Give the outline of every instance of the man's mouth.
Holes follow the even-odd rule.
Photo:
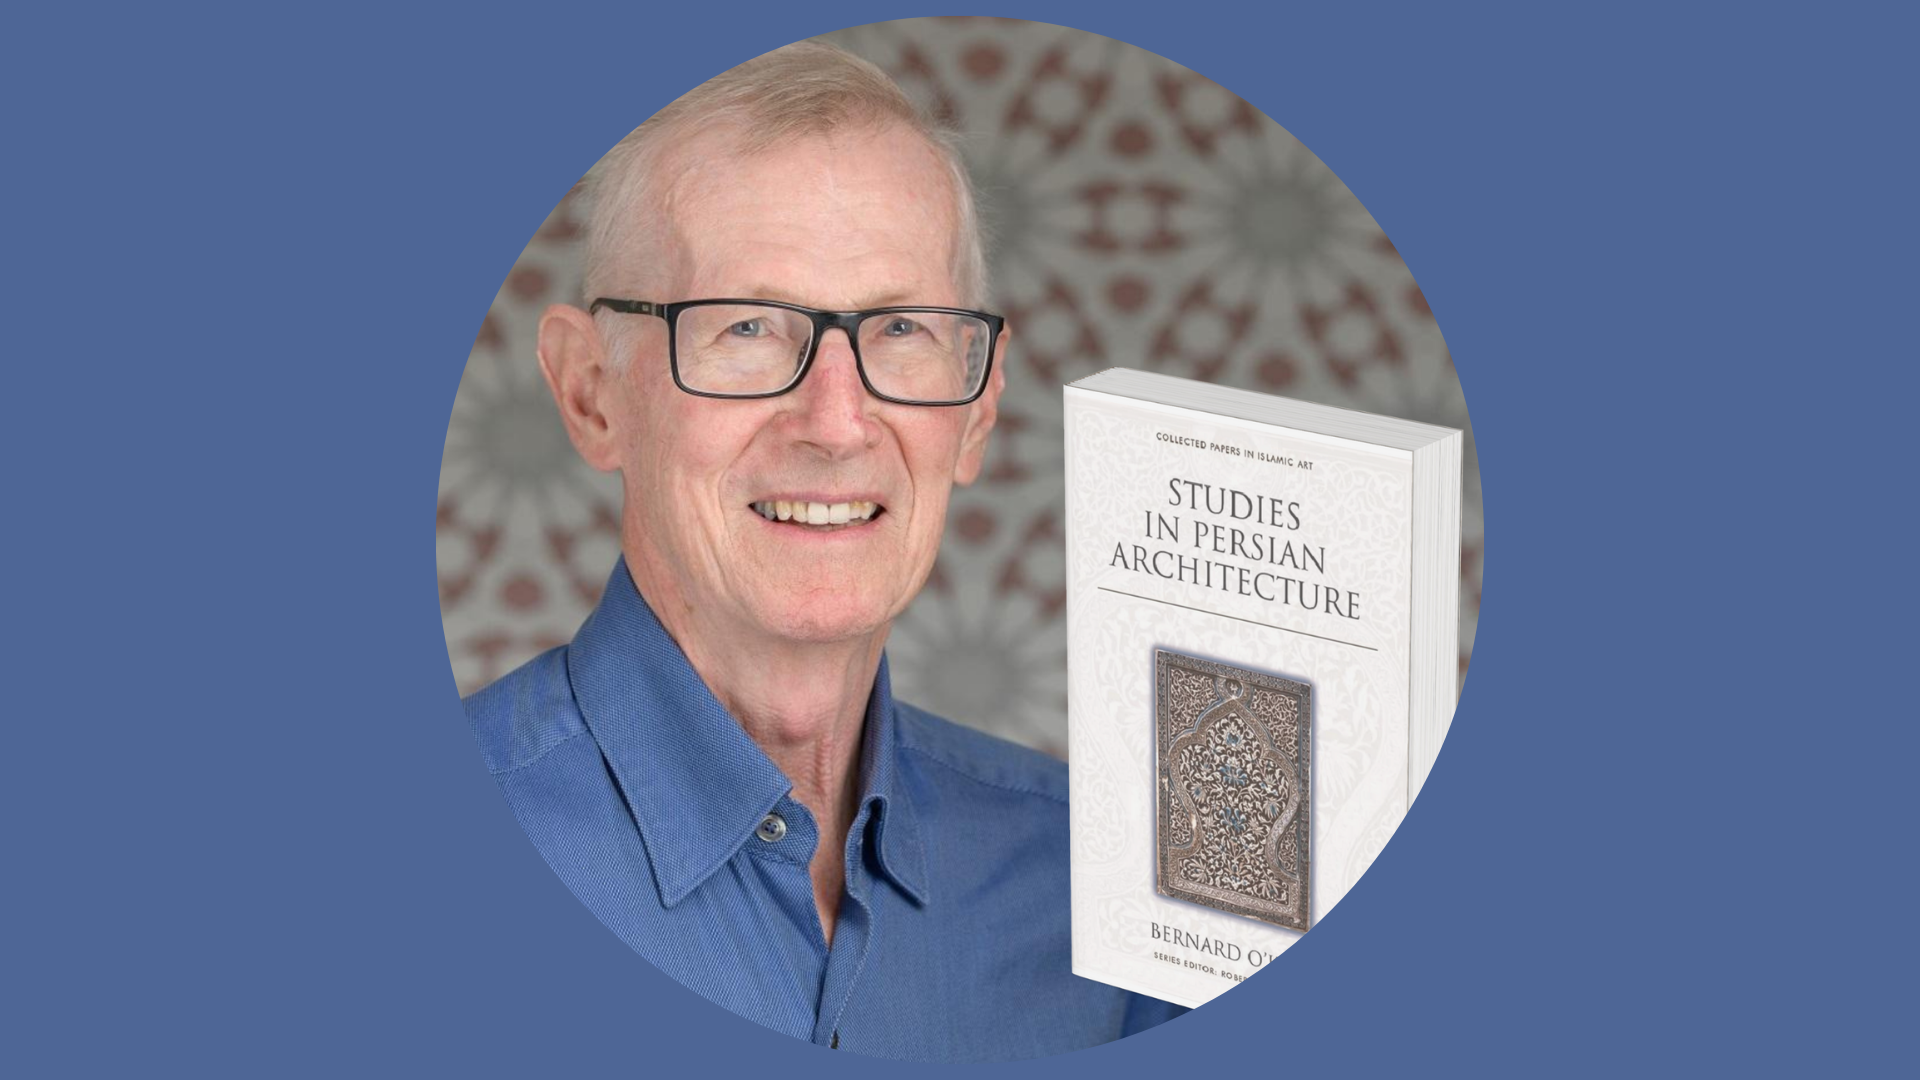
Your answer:
[[[831,529],[863,525],[885,512],[883,507],[873,501],[851,501],[830,503],[795,500],[762,500],[750,504],[750,508],[768,521],[783,522],[815,528]]]

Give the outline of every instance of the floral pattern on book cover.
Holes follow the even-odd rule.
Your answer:
[[[1159,890],[1166,895],[1303,931],[1309,928],[1308,817],[1310,691],[1302,684],[1162,650],[1156,653],[1159,717]]]

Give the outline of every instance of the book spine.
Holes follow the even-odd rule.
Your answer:
[[[1424,785],[1448,731],[1458,694],[1458,613],[1462,436],[1457,432],[1413,452],[1414,511],[1411,522],[1411,630],[1409,715],[1408,802],[1410,806]]]

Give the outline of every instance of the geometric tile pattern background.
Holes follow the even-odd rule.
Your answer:
[[[992,309],[1007,316],[1013,335],[999,420],[981,480],[956,492],[931,583],[896,624],[888,645],[897,695],[938,713],[1064,757],[1066,741],[1061,384],[1112,366],[1135,367],[1466,429],[1459,669],[1464,677],[1478,613],[1483,543],[1481,491],[1466,405],[1442,336],[1412,276],[1370,214],[1315,156],[1265,115],[1200,75],[1138,48],[1071,28],[986,17],[945,17],[872,24],[824,36],[888,70],[908,92],[963,130],[991,246]],[[570,637],[595,601],[618,552],[619,483],[586,467],[571,450],[534,359],[534,327],[546,303],[579,301],[579,220],[564,198],[516,262],[479,330],[450,416],[436,518],[440,594],[450,660],[463,695]]]

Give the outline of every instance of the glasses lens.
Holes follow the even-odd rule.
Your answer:
[[[991,339],[988,324],[978,318],[935,311],[903,310],[868,317],[860,326],[859,355],[868,378],[876,391],[889,397],[915,402],[938,403],[966,400],[979,390],[984,377]]]
[[[766,394],[785,388],[792,380],[807,351],[812,328],[809,317],[782,308],[749,304],[699,305],[680,311],[675,326],[675,348],[680,379],[691,390],[720,394]]]

